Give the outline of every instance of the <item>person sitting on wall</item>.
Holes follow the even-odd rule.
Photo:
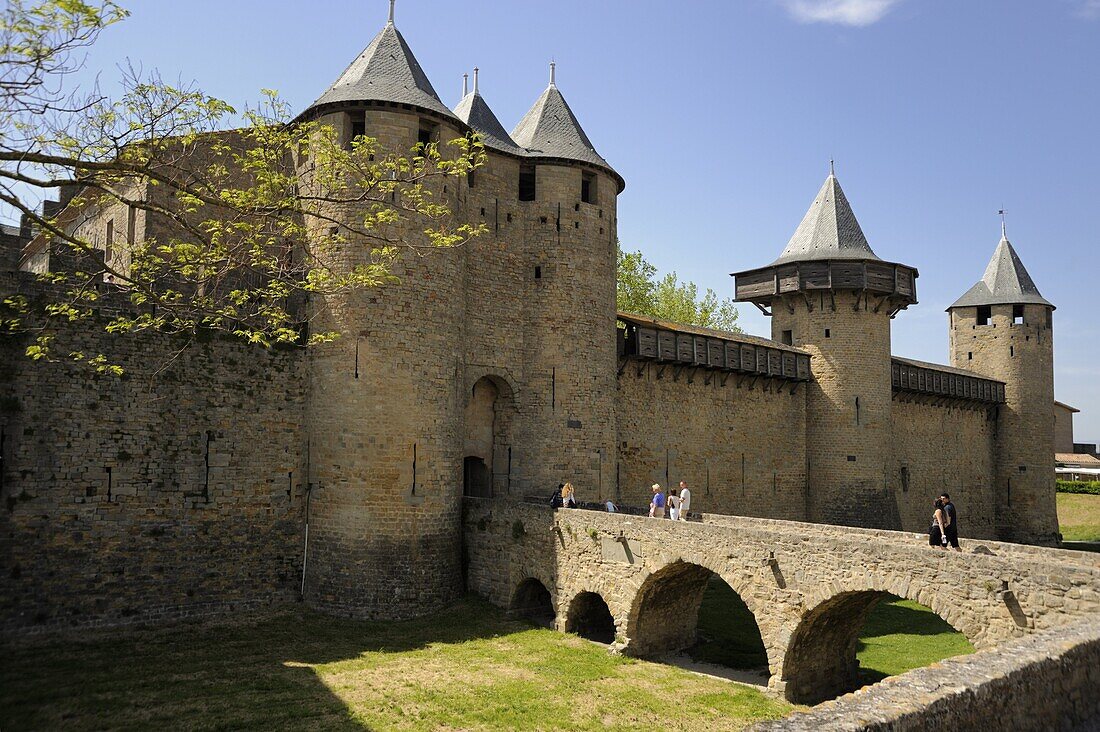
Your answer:
[[[956,552],[961,552],[958,535],[957,514],[956,509],[948,493],[944,492],[940,496],[947,521],[945,536],[947,544],[951,546]]]
[[[655,483],[652,486],[653,497],[651,501],[649,516],[656,518],[665,518],[665,497],[661,490],[661,486]]]
[[[609,513],[615,513],[619,511],[618,506],[610,499],[608,499],[605,504],[606,511]]]
[[[937,547],[946,551],[947,546],[946,527],[947,518],[943,510],[943,502],[940,498],[936,498],[934,502],[934,511],[929,532],[929,542],[930,546]]]
[[[578,504],[576,499],[573,485],[568,482],[563,485],[561,490],[562,504],[563,508],[576,508]]]

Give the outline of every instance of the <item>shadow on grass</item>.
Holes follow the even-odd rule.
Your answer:
[[[910,601],[905,601],[891,595],[885,598],[869,612],[857,643],[857,656],[860,662],[859,677],[861,685],[868,685],[915,668],[923,667],[947,658],[973,652],[973,647],[964,636],[929,608]]]
[[[698,641],[687,653],[693,660],[743,670],[768,670],[768,661],[765,648],[754,616],[738,595],[720,577],[714,576],[708,581],[699,610],[698,623]]]
[[[455,644],[529,630],[529,624],[504,620],[500,613],[482,601],[468,598],[440,614],[421,620],[382,623],[334,619],[298,607],[249,625],[178,626],[160,631],[137,631],[88,642],[55,642],[41,646],[0,649],[4,659],[0,673],[0,729],[11,729],[194,728],[302,728],[362,730],[368,727],[355,719],[350,708],[323,683],[311,665],[355,659],[368,652],[399,653],[437,644]]]

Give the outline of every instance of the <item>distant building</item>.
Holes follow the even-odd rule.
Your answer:
[[[1055,471],[1058,478],[1064,480],[1082,480],[1091,481],[1100,480],[1100,458],[1090,454],[1068,453],[1055,453]]]
[[[1073,414],[1080,413],[1079,409],[1055,400],[1055,453],[1075,453],[1073,434]]]

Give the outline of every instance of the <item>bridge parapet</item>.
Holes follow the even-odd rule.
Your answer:
[[[614,623],[615,648],[632,655],[656,656],[682,649],[692,643],[703,586],[712,574],[720,576],[743,600],[756,619],[768,656],[771,684],[796,702],[813,703],[850,689],[856,678],[855,644],[866,614],[886,593],[913,600],[930,607],[980,649],[1038,630],[1059,626],[1100,610],[1100,563],[1083,553],[983,542],[983,553],[953,553],[930,548],[913,534],[751,518],[706,516],[704,522],[683,522],[582,510],[556,510],[531,504],[467,498],[465,516],[468,588],[507,608],[523,580],[536,579],[549,591],[558,629],[566,630],[579,621],[569,615],[582,605],[589,612],[591,595],[601,597]]]

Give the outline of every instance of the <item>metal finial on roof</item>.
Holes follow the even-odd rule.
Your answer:
[[[468,93],[468,84],[469,74],[464,72],[463,76],[462,97],[464,98]]]
[[[389,4],[388,25],[394,25],[395,5],[395,0],[390,0]]]
[[[473,90],[475,94],[479,93],[479,68],[474,66],[473,73],[473,79],[474,81]]]
[[[1007,241],[1005,211],[1006,210],[1002,209],[998,212],[1001,218],[1001,225],[1002,239]]]
[[[830,176],[836,177],[835,176],[835,168],[834,159],[831,158],[829,162],[830,162]]]
[[[550,63],[550,86],[552,87],[556,86],[556,63],[552,60]]]

